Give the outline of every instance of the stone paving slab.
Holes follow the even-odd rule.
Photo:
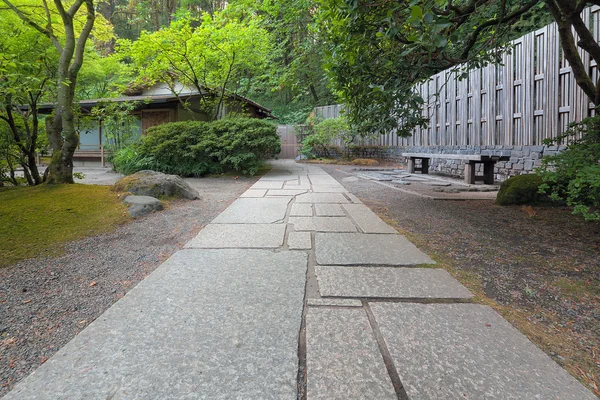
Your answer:
[[[322,216],[327,217],[344,216],[346,215],[339,204],[322,204],[318,203],[320,204],[315,204],[315,212],[317,216]]]
[[[296,203],[337,203],[339,204],[344,203],[350,203],[347,199],[343,194],[339,193],[306,193],[308,194],[303,194],[296,197]]]
[[[310,298],[306,301],[308,306],[321,306],[344,307],[362,307],[362,303],[360,300],[352,299],[342,299],[320,298],[318,299],[314,298]]]
[[[318,280],[320,295],[326,297],[340,297],[426,299],[466,299],[471,298],[472,294],[446,271],[442,269],[422,268],[372,267],[316,266],[315,269]]]
[[[362,204],[362,200],[361,202],[360,199],[353,194],[351,193],[346,193],[346,196],[353,202],[351,203]]]
[[[308,189],[272,189],[267,191],[266,195],[269,196],[293,196],[305,193],[307,193]]]
[[[474,304],[422,304],[400,303],[371,303],[371,308],[394,361],[404,387],[410,399],[545,399],[576,400],[597,399],[594,395],[539,349],[490,307]]]
[[[241,195],[240,194],[240,198],[260,198],[264,197],[267,191],[267,189],[249,189]]]
[[[315,193],[345,193],[349,192],[343,187],[319,186],[318,186],[313,186],[311,190]]]
[[[313,214],[312,204],[302,203],[294,203],[291,208],[290,215],[291,216],[312,216]]]
[[[283,246],[286,226],[283,224],[210,224],[203,228],[196,237],[186,244],[185,248],[277,248]]]
[[[288,235],[288,246],[290,250],[308,250],[312,248],[311,236],[311,232],[290,232]]]
[[[364,233],[382,233],[397,234],[397,231],[382,220],[364,204],[344,204],[343,207],[348,213],[350,217],[354,220]]]
[[[364,310],[356,309],[309,308],[306,315],[307,361],[307,400],[358,400],[362,399],[377,400],[398,400]]]
[[[305,231],[328,232],[357,232],[356,228],[350,219],[343,217],[290,217],[287,223],[293,224],[296,231]]]
[[[270,181],[262,180],[262,179],[258,181],[249,189],[282,189],[283,185],[283,181]]]
[[[316,259],[318,264],[325,265],[403,265],[432,264],[435,263],[402,235],[349,233],[324,233],[318,232],[316,236]]]
[[[45,400],[66,399],[112,400],[183,399],[292,399],[296,398],[298,336],[303,305],[307,255],[299,252],[278,253],[262,250],[185,250],[178,252],[134,288],[8,394],[4,400],[29,399]]]
[[[211,222],[214,224],[232,224],[236,223],[243,224],[257,224],[282,223],[286,213],[288,204],[292,199],[289,197],[282,197],[280,198],[240,198],[235,201],[224,211]]]

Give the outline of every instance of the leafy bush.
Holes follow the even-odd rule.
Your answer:
[[[542,196],[539,192],[539,188],[542,183],[542,179],[539,175],[533,174],[526,174],[512,177],[502,183],[495,202],[500,205],[529,204],[534,204],[540,201]]]
[[[145,169],[184,176],[202,176],[209,173],[218,173],[227,170],[233,170],[252,175],[260,168],[264,160],[280,151],[280,139],[275,126],[262,120],[245,118],[232,118],[211,122],[186,121],[165,124],[150,128],[141,140],[117,152],[113,161],[115,169],[127,175]]]
[[[315,157],[316,153],[326,157],[330,157],[329,147],[331,146],[333,140],[338,139],[342,140],[346,149],[356,136],[353,131],[352,131],[345,118],[339,117],[340,118],[326,119],[313,126],[313,133],[307,136],[303,142],[302,153],[308,157]]]
[[[586,119],[579,123],[571,125],[570,129],[563,135],[545,143],[550,144],[561,140],[568,139],[570,143],[565,150],[556,155],[544,157],[542,161],[542,166],[537,172],[541,175],[543,182],[540,187],[540,191],[549,195],[552,200],[565,202],[570,206],[574,207],[573,214],[582,215],[586,220],[595,221],[600,221],[600,116]]]

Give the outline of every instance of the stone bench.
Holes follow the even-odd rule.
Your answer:
[[[482,180],[486,184],[494,184],[494,166],[497,161],[509,161],[509,156],[495,156],[476,154],[446,154],[424,153],[402,153],[403,156],[408,158],[408,168],[409,174],[419,170],[423,174],[428,174],[429,164],[429,159],[444,159],[461,160],[465,161],[465,182],[469,184],[474,184],[476,180]],[[484,167],[483,176],[475,176],[476,164],[482,163]],[[421,159],[421,167],[415,167],[415,160]]]

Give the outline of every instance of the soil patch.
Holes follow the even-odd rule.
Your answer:
[[[600,395],[600,282],[600,223],[585,223],[581,218],[572,215],[569,208],[547,207],[498,206],[491,200],[457,201],[431,200],[395,190],[365,179],[343,179],[355,172],[352,166],[324,166],[323,168],[388,222],[410,238],[414,243],[450,272],[476,295],[475,301],[491,305],[538,346],[598,395]]]

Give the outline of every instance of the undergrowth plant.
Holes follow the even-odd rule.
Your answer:
[[[549,195],[552,200],[563,202],[573,207],[573,213],[582,216],[589,221],[600,221],[600,116],[595,116],[571,125],[565,133],[557,138],[546,140],[545,144],[552,144],[567,140],[569,144],[565,150],[556,155],[543,157],[542,165],[536,172],[541,175],[543,182],[540,188],[540,192]]]
[[[115,155],[113,162],[116,170],[125,174],[129,174],[146,169],[184,176],[201,176],[211,173],[218,173],[226,171],[238,171],[244,174],[253,175],[258,171],[266,159],[280,152],[280,139],[276,131],[276,126],[265,121],[247,118],[227,118],[212,122],[189,121],[170,123],[149,128],[146,134],[137,142],[118,151]]]

